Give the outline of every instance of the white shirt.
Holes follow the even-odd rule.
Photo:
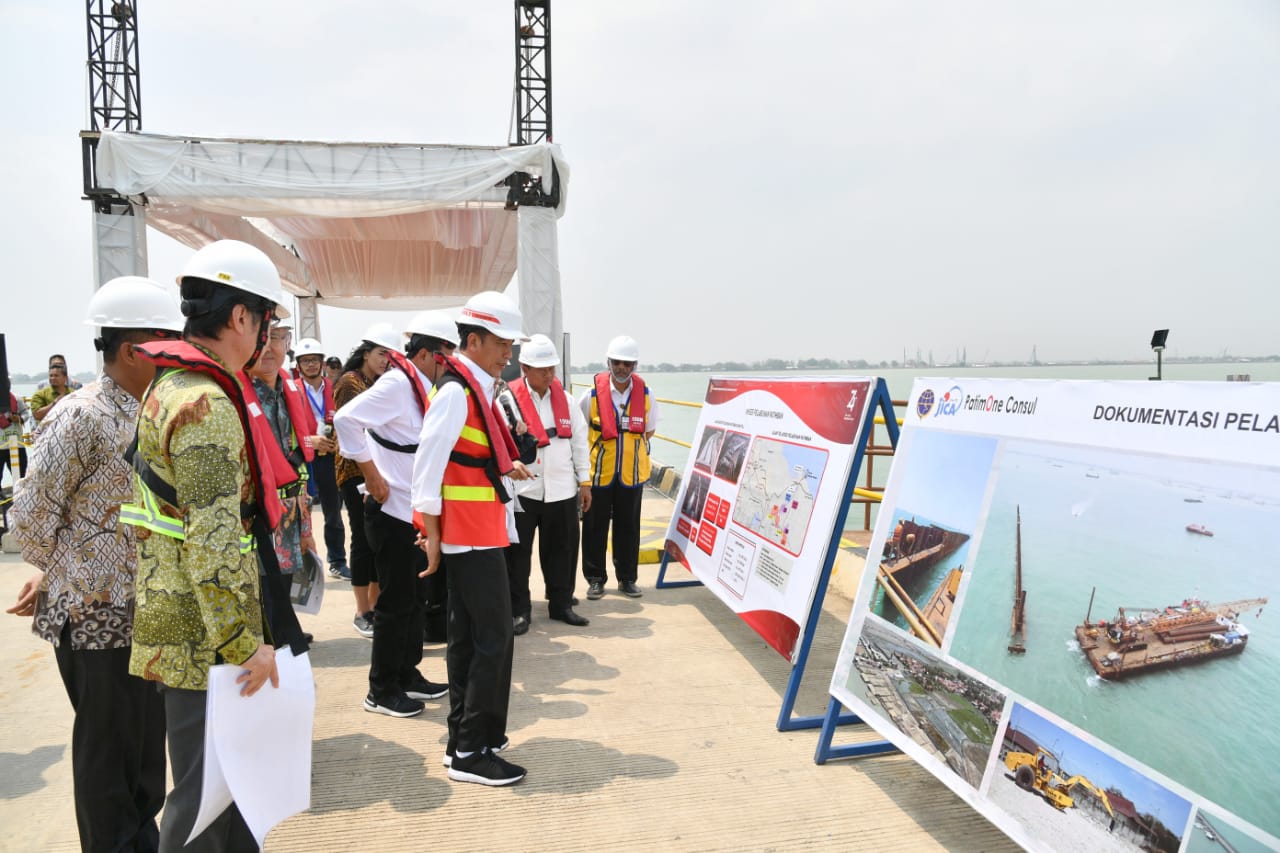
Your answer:
[[[634,386],[633,377],[629,377],[627,386],[623,391],[619,391],[610,377],[609,383],[612,401],[620,431],[624,430],[626,404],[630,397],[631,391]],[[650,405],[646,422],[646,432],[655,431],[659,422],[659,405],[650,387],[649,392]],[[594,387],[594,383],[583,392],[579,399],[579,406],[585,418],[589,421],[591,416],[590,408],[591,404],[591,397]]]
[[[567,392],[563,392],[569,407],[571,438],[552,437],[548,446],[537,450],[537,459],[527,466],[535,479],[518,481],[515,485],[518,497],[549,502],[560,501],[576,497],[580,483],[590,481],[590,464],[588,448],[586,419]],[[550,387],[546,394],[540,396],[530,387],[529,392],[544,429],[555,427]]]
[[[468,409],[465,386],[455,381],[438,386],[416,438],[419,446],[412,463],[412,507],[426,515],[440,516],[442,512],[441,486],[445,469],[465,425]],[[481,405],[491,405],[494,398],[494,378],[459,351],[453,356],[471,373],[482,394]],[[442,553],[459,553],[478,549],[469,545],[444,541],[441,547]],[[514,499],[507,504],[508,540],[517,541],[514,525]],[[511,480],[503,478],[508,494],[512,492]]]
[[[325,401],[325,385],[322,377],[319,387],[314,386],[304,378],[298,378],[298,382],[303,388],[306,397],[311,407],[319,429],[322,430],[326,422]]]
[[[400,370],[392,367],[366,390],[335,412],[334,424],[343,456],[357,462],[372,461],[389,487],[389,497],[382,507],[385,513],[407,523],[413,521],[410,500],[414,469],[414,454],[391,450],[368,437],[365,431],[373,428],[380,437],[397,444],[410,445],[417,444],[423,421],[409,378]],[[429,389],[431,382],[419,369],[418,376],[424,387]],[[366,489],[362,484],[358,489],[367,495]]]

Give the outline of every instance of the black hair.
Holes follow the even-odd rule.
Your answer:
[[[445,347],[450,345],[447,342],[439,338],[417,333],[413,333],[405,347],[405,352],[407,357],[411,358],[418,352],[425,349],[433,353],[439,352]]]
[[[489,336],[493,334],[490,330],[477,325],[458,323],[459,349],[466,349],[469,335],[474,334],[479,335],[482,343]]]
[[[337,367],[342,368],[343,362],[336,356],[330,356],[325,358],[323,363],[325,367],[330,368]]]
[[[184,336],[217,339],[229,322],[235,305],[243,305],[252,313],[264,319],[267,313],[274,307],[274,303],[262,297],[200,278],[186,277],[181,281],[182,310],[187,319],[184,328]]]
[[[342,367],[343,372],[360,371],[364,365],[367,356],[377,345],[367,341],[362,341],[351,353],[346,362]]]
[[[175,334],[167,331],[163,332],[149,329],[115,328],[102,328],[100,337],[94,339],[94,345],[96,350],[103,353],[103,361],[109,364],[115,362],[122,347],[127,344],[154,342],[162,337],[170,337]]]
[[[55,362],[60,362],[62,367],[66,368],[66,360],[65,355],[55,353],[48,358],[48,366],[50,367],[54,366]]]

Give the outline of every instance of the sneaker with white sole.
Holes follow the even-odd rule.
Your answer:
[[[449,778],[455,781],[472,782],[488,786],[502,786],[514,784],[526,777],[525,769],[502,759],[487,749],[464,757],[455,757],[448,771]]]
[[[404,693],[411,699],[420,701],[437,699],[447,694],[449,690],[449,685],[430,681],[419,674],[414,680],[404,687]]]
[[[451,767],[456,753],[456,745],[453,741],[449,741],[446,747],[445,755],[442,760],[442,765],[447,768]],[[500,745],[488,748],[490,752],[499,753],[507,749],[510,745],[510,741],[507,737]]]
[[[375,698],[371,692],[364,701],[363,707],[367,712],[381,714],[393,717],[404,718],[415,716],[421,713],[424,709],[423,703],[413,699],[402,693],[380,699]]]
[[[369,612],[355,616],[353,620],[353,626],[356,632],[363,637],[368,638],[373,638],[373,610]]]

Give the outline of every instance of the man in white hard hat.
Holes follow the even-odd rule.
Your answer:
[[[335,478],[347,511],[351,534],[348,566],[350,570],[355,612],[352,625],[362,637],[373,638],[374,607],[379,592],[373,560],[373,553],[366,534],[364,522],[364,476],[357,463],[345,455],[335,427],[334,439],[337,446],[335,456]],[[370,387],[386,371],[388,349],[398,347],[399,335],[389,323],[375,323],[366,330],[360,343],[351,354],[334,386],[335,411],[345,406]]]
[[[347,563],[346,546],[346,533],[341,515],[342,501],[335,475],[335,454],[337,446],[333,438],[332,420],[336,409],[332,383],[325,371],[325,350],[315,338],[301,338],[293,349],[296,374],[301,383],[311,416],[311,433],[306,440],[315,454],[309,465],[308,491],[320,502],[324,523],[323,532],[328,570],[333,577],[349,580],[351,576]]]
[[[7,612],[33,617],[32,633],[54,644],[54,656],[75,715],[71,739],[75,814],[83,850],[156,850],[160,835],[155,819],[165,798],[164,701],[154,685],[129,674],[136,555],[134,528],[118,524],[119,506],[133,498],[133,473],[124,453],[133,440],[139,402],[155,374],[154,364],[140,357],[133,345],[164,338],[177,338],[183,327],[176,288],[131,275],[109,281],[90,298],[87,323],[101,328],[94,345],[103,355],[104,366],[98,380],[66,397],[45,419],[43,438],[33,448],[29,475],[16,483],[11,518],[24,559],[37,569]]]
[[[438,571],[443,554],[448,564],[448,613],[449,737],[444,761],[451,779],[495,786],[513,784],[524,778],[525,770],[496,755],[509,743],[506,734],[513,648],[512,613],[504,551],[515,536],[507,505],[511,499],[504,478],[527,479],[529,471],[515,459],[514,444],[504,417],[495,410],[494,383],[510,359],[513,341],[524,340],[519,312],[509,297],[487,290],[469,298],[456,324],[460,347],[440,379],[422,427],[414,466],[413,505],[419,516],[428,562],[425,575]]]
[[[612,523],[612,560],[620,592],[635,599],[643,595],[637,585],[642,493],[650,472],[649,442],[658,424],[658,406],[640,375],[634,372],[640,354],[636,339],[624,335],[613,338],[606,352],[607,370],[596,375],[591,387],[580,396],[579,405],[589,424],[588,440],[591,457],[591,503],[582,520],[582,570],[588,583],[587,599],[601,599],[608,576],[606,565],[606,544]]]
[[[297,479],[272,436],[243,370],[261,354],[274,316],[287,317],[279,274],[270,259],[254,246],[230,240],[211,243],[191,256],[179,279],[185,325],[184,340],[137,346],[161,371],[141,401],[136,440],[134,503],[121,508],[121,521],[138,526],[138,571],[130,673],[163,684],[170,768],[174,786],[166,799],[160,833],[160,850],[181,850],[191,833],[201,803],[209,668],[219,662],[239,667],[243,695],[251,696],[268,683],[279,686],[273,645],[265,640],[256,548],[270,549],[269,532],[283,516],[277,490]],[[193,841],[194,849],[256,849],[254,837],[233,802]]]
[[[400,342],[403,349],[387,349],[389,365],[384,375],[369,388],[337,411],[334,421],[343,455],[357,463],[364,478],[364,521],[379,588],[374,610],[369,690],[363,706],[366,711],[394,717],[412,717],[424,711],[424,700],[440,698],[448,692],[448,685],[430,681],[419,673],[424,633],[424,584],[419,575],[425,567],[425,556],[417,546],[410,496],[415,452],[428,402],[428,391],[443,368],[437,358],[452,352],[457,342],[456,329],[450,317],[440,312],[421,312],[410,321]]]
[[[536,459],[527,465],[533,477],[515,484],[519,505],[515,517],[518,540],[507,548],[508,575],[511,591],[514,633],[520,636],[528,631],[531,619],[530,571],[534,534],[538,533],[539,557],[544,580],[550,618],[581,628],[590,622],[572,609],[579,541],[578,505],[589,511],[591,499],[590,472],[585,419],[556,375],[560,360],[553,342],[543,334],[535,334],[521,348],[519,358],[523,377],[509,384],[521,418],[538,445]]]

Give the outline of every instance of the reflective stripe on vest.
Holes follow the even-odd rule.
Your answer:
[[[644,433],[623,431],[613,440],[603,438],[601,427],[601,408],[599,396],[593,393],[590,399],[590,420],[588,432],[592,485],[599,487],[611,486],[617,476],[620,486],[628,488],[642,487],[647,483],[650,473],[649,446]],[[644,407],[646,423],[650,410],[650,397],[646,392]],[[612,399],[605,403],[612,411]]]
[[[119,522],[143,528],[180,541],[185,541],[185,523],[181,520],[165,515],[161,512],[155,495],[140,478],[135,475],[135,485],[142,504],[125,504],[120,507]],[[242,534],[239,539],[239,550],[242,555],[253,551],[255,544],[254,536],[247,534]]]
[[[467,412],[466,421],[445,468],[441,490],[441,528],[443,541],[450,544],[477,547],[506,547],[509,543],[505,505],[500,499],[483,463],[492,464],[492,451],[479,399],[464,385]],[[454,457],[466,457],[480,464],[470,465],[457,461]]]

